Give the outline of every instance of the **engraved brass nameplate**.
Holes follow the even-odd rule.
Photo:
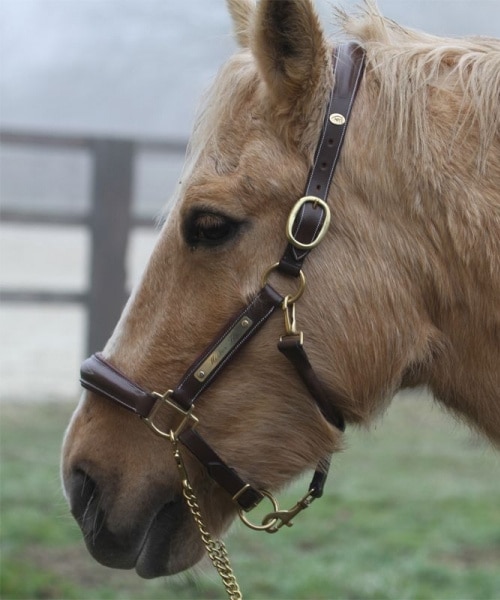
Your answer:
[[[205,381],[210,374],[233,349],[249,329],[253,322],[251,319],[245,316],[237,323],[230,330],[224,337],[214,350],[196,371],[194,375],[197,380],[201,382]]]

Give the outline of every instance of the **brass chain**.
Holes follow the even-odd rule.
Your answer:
[[[196,496],[192,487],[189,481],[188,476],[177,442],[175,434],[171,431],[170,440],[174,449],[174,456],[179,470],[181,474],[181,479],[183,491],[183,495],[200,533],[208,555],[222,580],[223,584],[230,600],[242,600],[242,594],[231,566],[225,544],[220,540],[214,540],[204,523]]]

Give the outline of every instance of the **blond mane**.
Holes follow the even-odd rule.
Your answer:
[[[483,173],[486,168],[487,155],[500,133],[500,43],[498,39],[482,37],[446,38],[435,36],[403,27],[391,20],[383,17],[372,0],[365,0],[363,7],[356,14],[349,14],[341,10],[337,10],[338,21],[344,33],[359,40],[367,50],[370,66],[380,85],[379,110],[390,116],[390,129],[395,136],[399,152],[406,146],[412,155],[425,164],[430,164],[432,158],[427,142],[432,136],[429,131],[429,119],[425,118],[430,94],[440,93],[448,95],[451,100],[451,107],[456,108],[454,134],[448,147],[451,156],[464,137],[474,134],[478,136],[477,155],[477,166]]]
[[[374,121],[374,125],[380,124],[380,135],[386,136],[390,133],[393,145],[400,161],[402,149],[407,149],[407,166],[418,164],[420,169],[432,170],[436,151],[430,147],[432,119],[428,118],[429,99],[441,93],[447,98],[453,125],[448,130],[453,132],[449,140],[441,140],[451,159],[466,138],[473,137],[475,166],[483,175],[487,169],[488,155],[493,145],[500,142],[500,43],[498,39],[484,37],[448,38],[436,36],[404,27],[382,15],[373,0],[365,0],[362,7],[352,14],[336,8],[335,12],[341,35],[357,39],[367,49],[368,65],[378,86],[378,104],[376,113],[385,115],[383,120]],[[199,140],[214,140],[219,137],[214,129],[218,124],[231,121],[232,114],[240,114],[240,108],[253,96],[259,81],[251,52],[246,50],[231,57],[217,77],[217,82],[203,99],[190,147],[191,152],[200,153]]]

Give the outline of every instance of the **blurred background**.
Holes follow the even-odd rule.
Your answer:
[[[78,398],[78,366],[86,354],[103,346],[132,286],[138,280],[155,240],[157,220],[177,182],[196,109],[222,61],[235,49],[224,0],[0,0],[0,395],[4,426],[2,441],[4,482],[29,466],[37,466],[44,447],[47,453],[43,465],[52,475],[51,483],[57,491],[57,454],[64,423]],[[28,566],[17,558],[29,548],[56,546],[58,540],[31,537],[39,511],[31,516],[13,514],[13,530],[6,515],[24,490],[3,484],[6,529],[3,576],[3,597],[79,597],[77,593],[48,582],[72,580],[71,574],[50,571],[35,551]],[[378,0],[382,12],[402,24],[440,35],[476,34],[500,37],[500,0]],[[491,476],[482,474],[481,464],[498,479],[498,461],[456,424],[446,426],[435,412],[424,418],[418,425],[439,435],[444,428],[466,454],[477,451],[468,476],[480,478],[468,487],[499,501],[500,490]],[[16,445],[22,432],[32,440],[35,432],[26,428],[33,419],[32,403],[39,403],[34,420],[44,426],[39,448],[31,448],[26,455]],[[500,564],[500,526],[497,520],[492,529],[495,541],[489,541],[485,565]],[[335,30],[330,1],[316,0],[327,33]],[[398,419],[411,422],[415,416],[402,398],[403,412],[395,414],[394,431],[400,431]],[[500,581],[498,577],[484,588],[482,597],[500,598]],[[189,582],[164,596],[184,598],[194,593]],[[23,588],[26,571],[41,573],[32,587]],[[418,447],[431,455],[434,441],[425,438]],[[367,582],[365,598],[377,596],[377,584]],[[36,499],[39,481],[25,481]],[[55,422],[51,417],[55,403],[60,408]],[[346,9],[358,3],[343,0],[340,4]],[[64,503],[58,499],[60,514],[65,515]],[[468,560],[456,558],[456,564],[463,566]],[[429,491],[435,483],[435,473],[429,481]],[[86,597],[101,597],[95,589]],[[386,597],[399,597],[397,588]],[[483,507],[484,514],[500,514]],[[64,554],[71,543],[64,538]]]
[[[109,335],[109,324],[118,316],[122,302],[120,273],[110,282],[106,273],[92,273],[105,258],[91,255],[93,246],[101,250],[102,237],[122,236],[106,254],[126,255],[126,286],[128,290],[143,268],[155,236],[154,224],[176,184],[197,105],[221,63],[234,49],[228,14],[223,0],[0,0],[0,98],[2,141],[0,160],[2,226],[0,230],[1,347],[0,360],[2,394],[18,398],[54,398],[77,394],[78,364],[87,350],[97,350]],[[439,34],[459,35],[466,34],[500,35],[500,0],[382,0],[379,5],[386,15],[404,24]],[[98,159],[111,179],[129,169],[108,210],[101,206],[110,181],[95,181]],[[95,241],[89,227],[94,209],[104,214],[94,215],[102,225],[106,217],[116,224],[112,231],[97,232]],[[331,3],[323,0],[316,2],[327,31],[333,31]],[[88,340],[89,307],[95,320],[100,308],[104,321],[95,321],[92,340]],[[355,3],[343,1],[345,8]],[[125,142],[109,147],[109,142]]]

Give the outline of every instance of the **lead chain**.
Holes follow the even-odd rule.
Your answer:
[[[183,462],[182,457],[177,445],[177,441],[173,432],[170,433],[170,439],[174,448],[174,454],[181,476],[183,495],[200,533],[208,555],[221,578],[228,596],[230,600],[242,600],[243,598],[238,584],[230,563],[226,547],[222,540],[214,540],[205,525],[201,514],[199,505],[193,489],[188,479],[187,472]]]

